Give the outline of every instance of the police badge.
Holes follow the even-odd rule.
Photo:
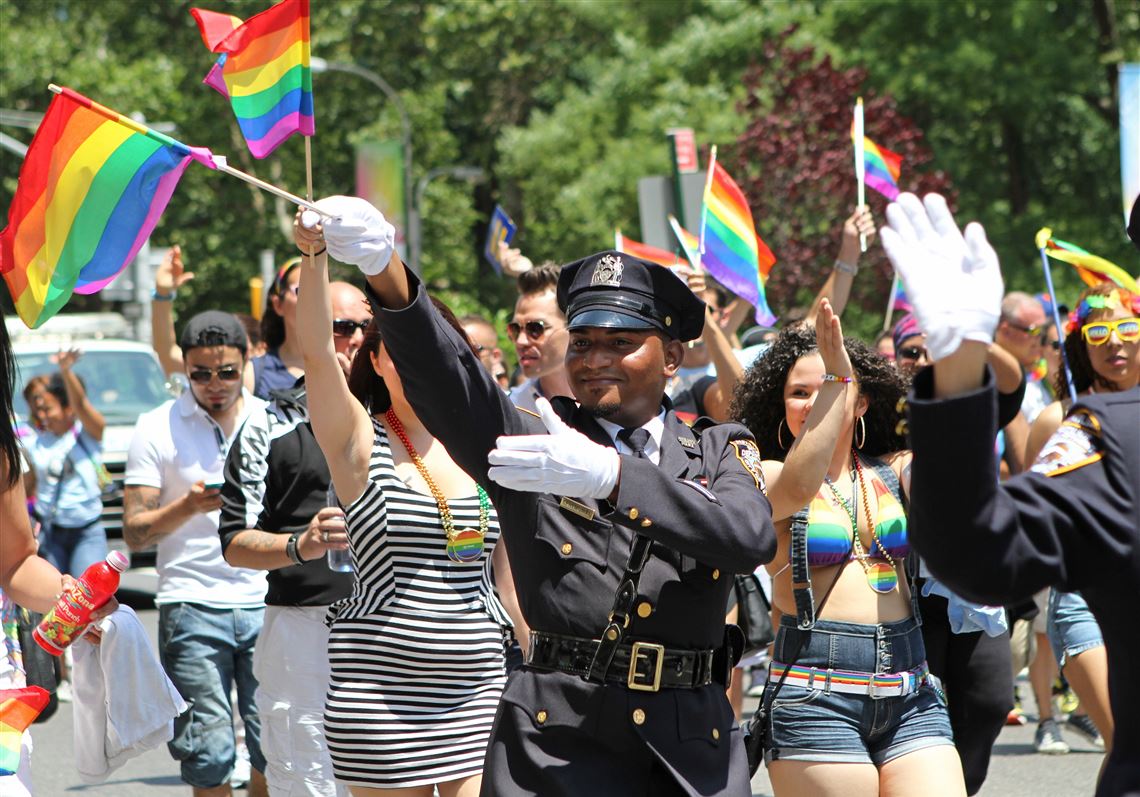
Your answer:
[[[737,457],[746,470],[753,478],[758,489],[766,493],[766,485],[761,465],[761,455],[754,441],[741,439],[730,441],[735,451]]]
[[[605,286],[620,288],[622,275],[624,266],[622,261],[619,257],[607,254],[601,258],[595,266],[591,279],[590,287]]]

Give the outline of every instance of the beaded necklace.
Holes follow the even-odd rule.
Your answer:
[[[446,551],[449,559],[457,563],[468,563],[477,561],[482,555],[489,522],[490,503],[488,495],[480,485],[476,485],[480,507],[479,530],[471,528],[456,531],[450,508],[447,500],[430,475],[423,461],[412,444],[394,410],[390,408],[385,414],[388,425],[402,443],[427,486],[436,502],[441,520],[447,539]]]
[[[895,562],[885,549],[876,533],[871,511],[863,469],[856,451],[852,449],[854,467],[851,474],[853,485],[852,502],[848,502],[835,488],[829,477],[825,476],[825,484],[847,512],[852,525],[852,543],[855,557],[863,568],[869,587],[874,591],[881,594],[888,594],[897,588],[898,577]],[[857,527],[857,515],[858,495],[856,491],[856,482],[863,498],[863,506],[872,538],[873,546],[887,562],[869,563],[870,555],[863,547]]]

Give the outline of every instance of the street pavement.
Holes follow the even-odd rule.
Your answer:
[[[74,769],[72,707],[65,703],[47,723],[34,726],[33,776],[37,795],[52,797],[79,795],[94,797],[184,797],[191,791],[180,780],[178,767],[163,746],[132,759],[100,785],[85,785]],[[987,781],[980,793],[981,797],[1079,797],[1092,794],[1102,756],[1073,732],[1065,736],[1074,751],[1067,755],[1037,755],[1032,747],[1035,723],[1006,727],[997,741]],[[124,588],[119,595],[120,601],[134,607],[152,639],[156,638],[157,611],[152,607],[153,581],[151,574],[131,571],[124,575]],[[752,782],[755,797],[771,797],[772,791],[765,771],[762,767]],[[746,713],[755,709],[756,699],[748,698],[745,704]],[[1032,703],[1028,686],[1023,684],[1020,691]]]

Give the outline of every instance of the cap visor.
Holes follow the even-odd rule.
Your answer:
[[[642,317],[607,308],[608,309],[589,309],[578,313],[569,321],[568,326],[570,330],[593,327],[604,328],[647,329],[657,329],[657,325]]]

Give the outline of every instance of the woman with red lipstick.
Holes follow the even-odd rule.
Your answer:
[[[1066,397],[1043,410],[1033,424],[1027,446],[1026,462],[1034,462],[1045,444],[1060,426],[1071,405],[1069,385],[1081,396],[1097,393],[1125,391],[1140,385],[1140,297],[1108,282],[1085,290],[1070,317],[1063,346],[1068,368],[1059,370],[1054,394]],[[1069,719],[1069,726],[1079,731],[1098,746],[1110,747],[1114,724],[1109,704],[1107,655],[1100,629],[1080,593],[1067,593],[1053,589],[1049,601],[1048,634],[1059,663],[1089,716],[1077,715]]]

